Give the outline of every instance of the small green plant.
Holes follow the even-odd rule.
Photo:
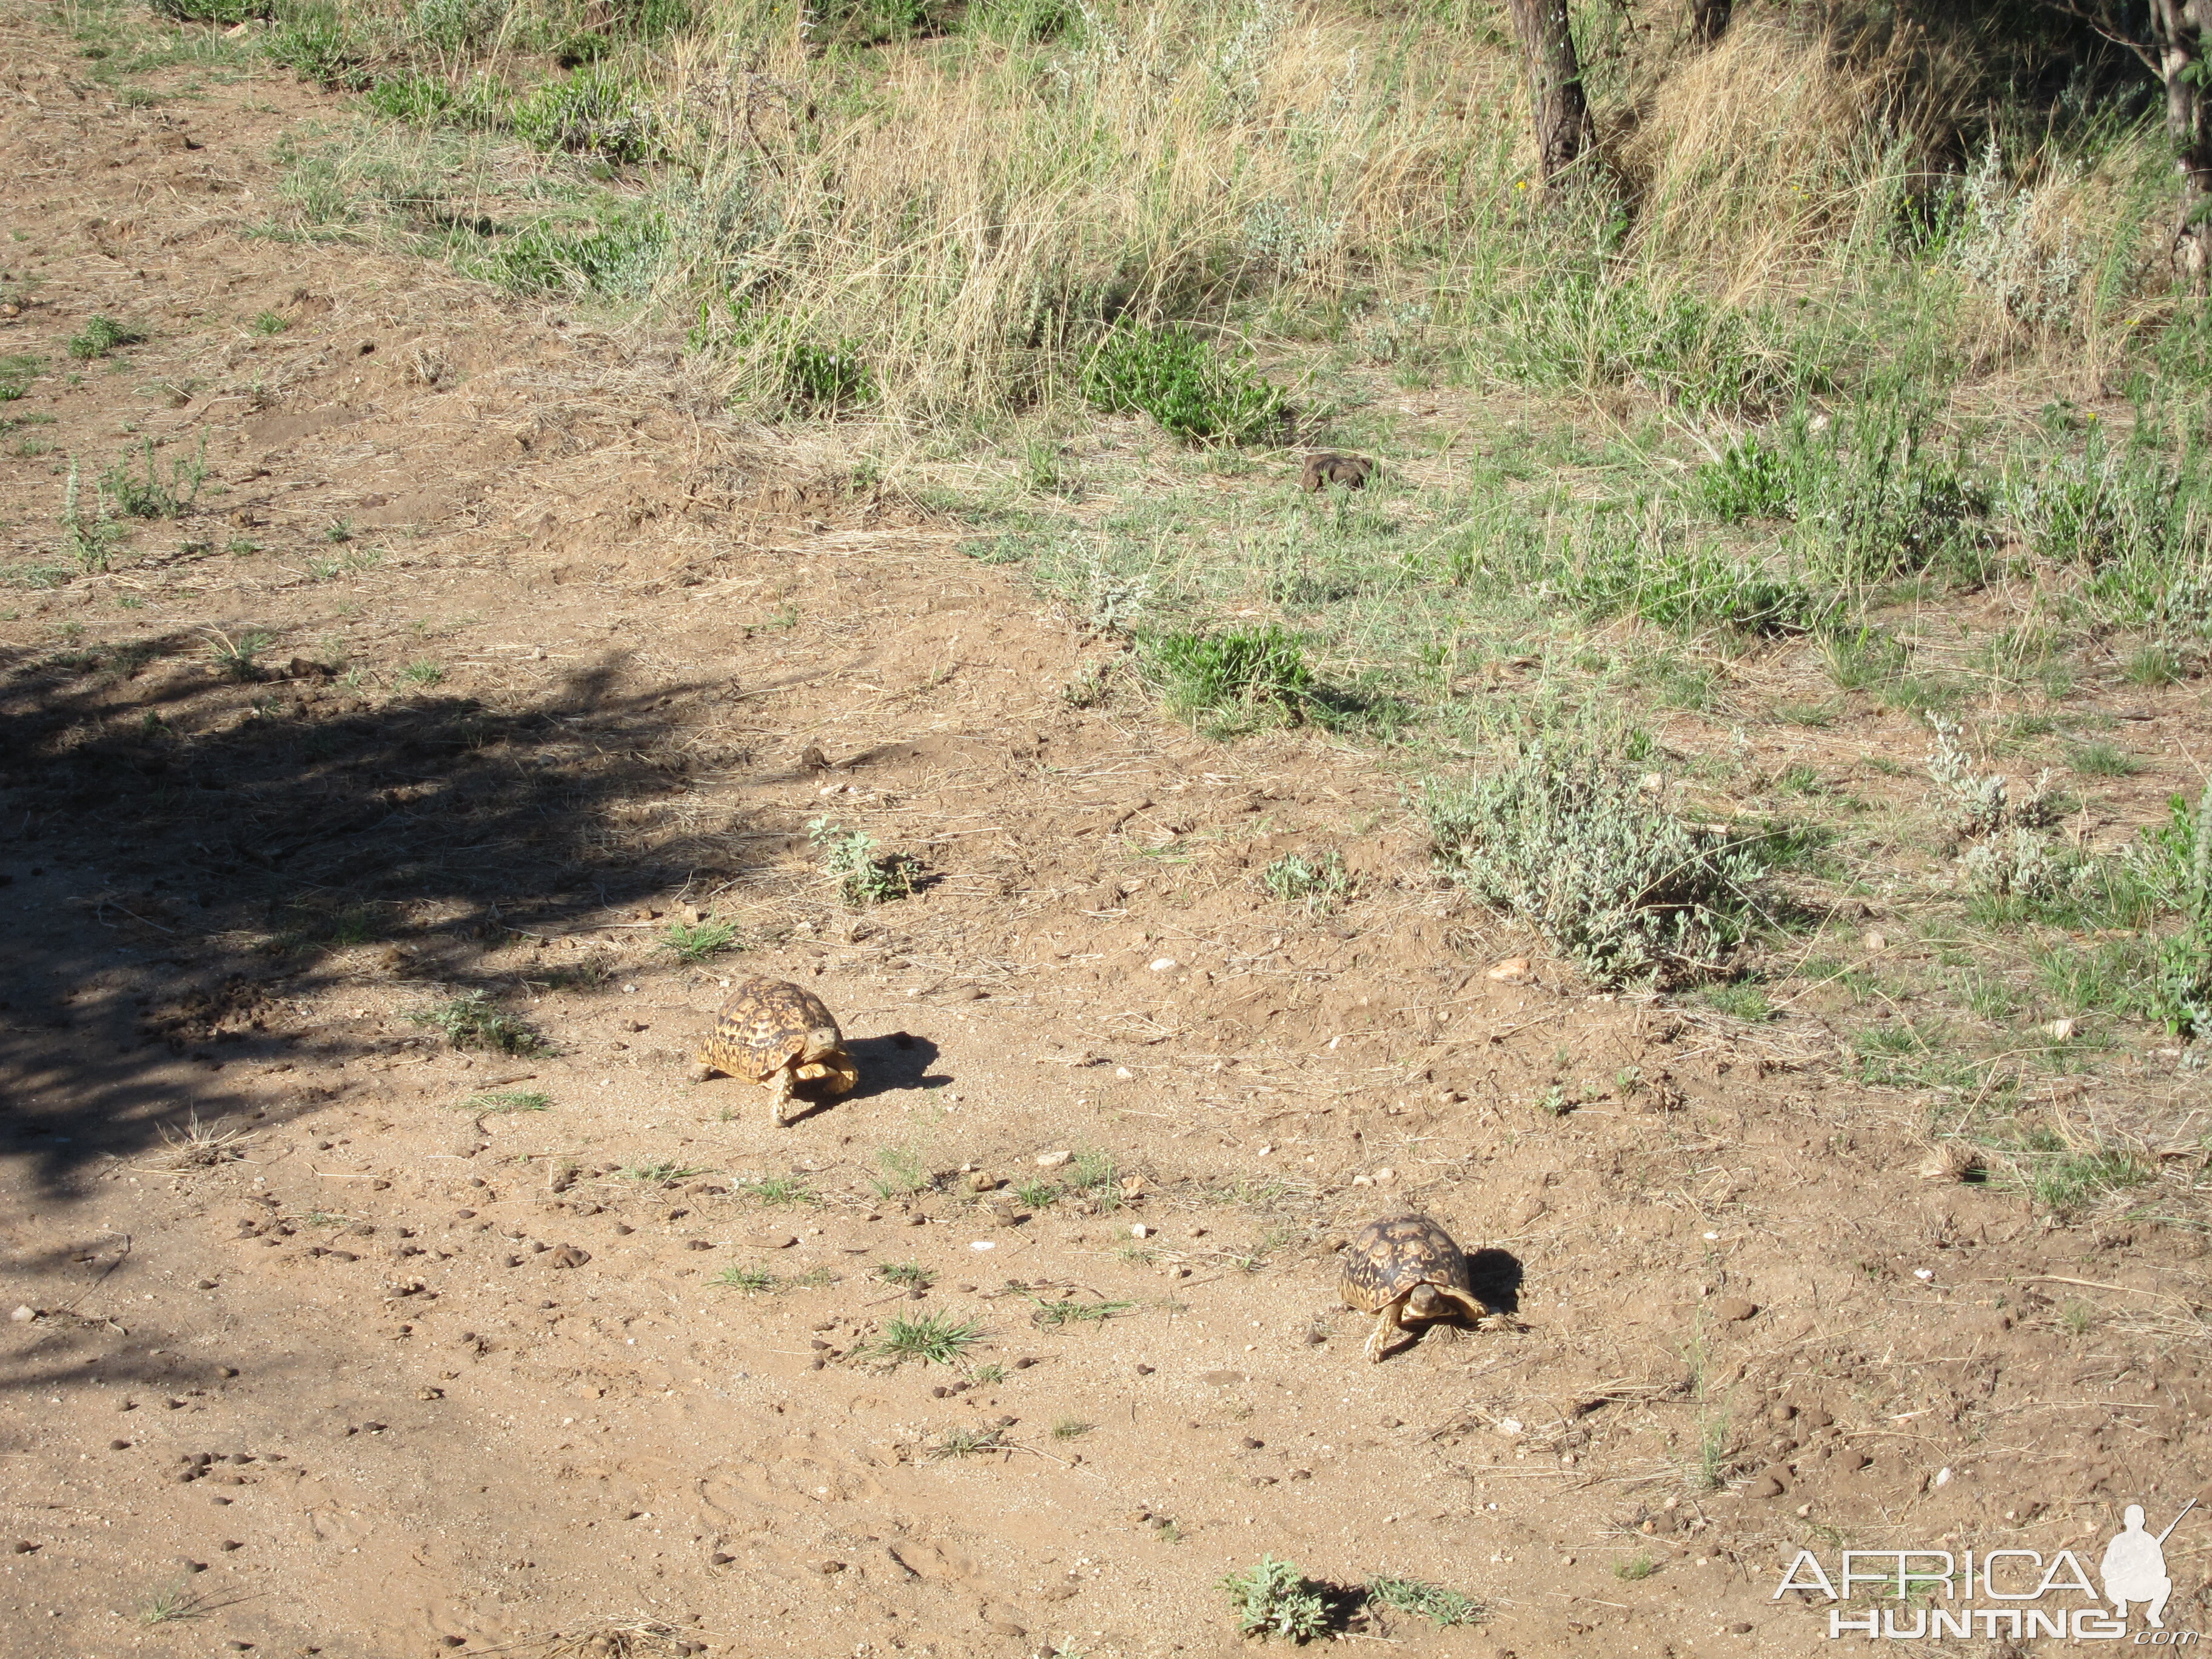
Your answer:
[[[1773,1010],[1764,987],[1746,981],[1709,987],[1702,994],[1703,1000],[1717,1012],[1744,1020],[1758,1022],[1772,1018]]]
[[[981,1455],[988,1452],[1008,1449],[1010,1445],[1000,1428],[991,1427],[981,1429],[959,1429],[948,1431],[938,1443],[929,1448],[926,1455],[933,1460],[942,1460]]]
[[[2060,1322],[2069,1334],[2078,1338],[2087,1334],[2094,1325],[2094,1309],[2087,1303],[2077,1298],[2069,1300],[2061,1310]]]
[[[486,1049],[519,1056],[551,1054],[552,1049],[546,1039],[524,1019],[494,1005],[488,993],[480,989],[464,993],[409,1016],[412,1023],[440,1031],[455,1049]]]
[[[799,342],[789,348],[783,363],[783,379],[787,395],[794,407],[807,413],[830,416],[872,402],[875,396],[875,382],[855,341],[840,340],[826,347],[811,342]]]
[[[1240,1635],[1264,1637],[1279,1635],[1301,1644],[1326,1632],[1328,1620],[1326,1601],[1321,1589],[1306,1579],[1293,1563],[1266,1556],[1243,1574],[1231,1574],[1219,1581],[1219,1588],[1230,1598]]]
[[[764,1176],[744,1184],[743,1193],[768,1206],[777,1207],[796,1204],[814,1205],[821,1200],[802,1178],[793,1176]]]
[[[1579,1103],[1577,1096],[1563,1085],[1555,1083],[1550,1085],[1536,1103],[1539,1110],[1549,1116],[1564,1117],[1571,1112]]]
[[[537,1091],[492,1091],[471,1095],[462,1103],[462,1109],[477,1115],[500,1115],[518,1112],[537,1112],[550,1109],[550,1095]]]
[[[1518,742],[1495,774],[1455,786],[1431,780],[1423,800],[1439,865],[1475,896],[1531,923],[1598,984],[1616,985],[1716,970],[1729,947],[1743,936],[1756,908],[1761,868],[1752,839],[1686,821],[1669,811],[1631,758],[1632,737],[1588,720]]]
[[[0,356],[0,404],[19,400],[26,396],[33,381],[44,368],[44,360],[35,356],[16,354]],[[19,422],[12,421],[0,424],[0,432],[13,430]]]
[[[2179,653],[2166,646],[2153,644],[2143,646],[2130,654],[2123,668],[2124,676],[2131,684],[2149,687],[2180,684],[2186,677],[2186,665]]]
[[[635,1163],[623,1166],[617,1172],[623,1178],[641,1182],[665,1185],[696,1177],[708,1172],[704,1169],[683,1164],[673,1161],[661,1160]]]
[[[2032,1165],[2027,1173],[2027,1187],[2037,1204],[2046,1210],[2065,1214],[2078,1211],[2105,1194],[2140,1186],[2153,1179],[2153,1172],[2137,1155],[2123,1149],[2108,1148],[2091,1151],[2063,1151],[2045,1156]]]
[[[919,1153],[910,1148],[885,1146],[878,1149],[877,1158],[882,1173],[868,1177],[871,1189],[878,1198],[903,1197],[928,1189],[933,1182],[922,1165]]]
[[[1717,1491],[1724,1485],[1731,1468],[1729,1452],[1731,1432],[1726,1417],[1716,1413],[1705,1419],[1699,1428],[1698,1462],[1694,1474],[1694,1483],[1699,1491]]]
[[[1281,902],[1302,903],[1310,915],[1330,915],[1341,907],[1352,892],[1353,883],[1340,854],[1332,848],[1314,854],[1285,854],[1262,868],[1259,882],[1269,896]]]
[[[545,82],[514,103],[507,123],[517,136],[537,149],[597,155],[614,162],[632,163],[648,160],[660,150],[659,125],[641,86],[617,70],[592,65],[576,70],[564,81]]]
[[[270,60],[307,81],[327,88],[357,91],[368,85],[364,47],[334,14],[302,12],[270,30],[263,40],[263,49]]]
[[[148,1626],[157,1626],[200,1617],[207,1610],[192,1591],[188,1580],[180,1581],[152,1593],[137,1613],[138,1622]]]
[[[69,339],[67,349],[71,358],[88,362],[105,358],[123,347],[143,343],[149,337],[144,332],[100,313],[95,313],[88,322],[82,331]]]
[[[1060,1419],[1055,1423],[1051,1431],[1054,1439],[1064,1442],[1078,1438],[1093,1431],[1097,1425],[1078,1419],[1068,1418]]]
[[[1034,1210],[1044,1209],[1054,1203],[1062,1194],[1059,1183],[1040,1177],[1036,1177],[1015,1183],[1012,1190],[1016,1198],[1024,1206]]]
[[[353,541],[355,533],[353,525],[349,520],[341,517],[332,520],[321,532],[322,538],[331,544],[343,544]]]
[[[756,1294],[773,1289],[777,1282],[775,1275],[767,1268],[757,1266],[733,1265],[720,1271],[710,1283]]]
[[[1170,712],[1187,718],[1210,717],[1217,728],[1227,729],[1266,715],[1297,723],[1304,719],[1319,688],[1306,659],[1303,638],[1272,622],[1262,626],[1208,630],[1171,630],[1139,638],[1139,662],[1159,690]]]
[[[1637,1582],[1652,1576],[1658,1569],[1658,1561],[1650,1553],[1640,1553],[1636,1556],[1614,1564],[1613,1570],[1615,1577],[1626,1582]]]
[[[807,823],[810,842],[820,852],[826,873],[833,879],[844,902],[857,905],[874,904],[908,896],[915,891],[918,871],[915,861],[903,854],[881,852],[878,842],[866,832],[834,823],[825,817],[817,817]]]
[[[1289,413],[1281,392],[1248,368],[1224,356],[1214,345],[1182,325],[1158,326],[1126,321],[1116,325],[1098,344],[1084,368],[1083,390],[1091,402],[1109,412],[1143,412],[1186,442],[1243,444],[1261,441],[1279,430]]]
[[[1043,1328],[1061,1328],[1069,1325],[1101,1324],[1136,1307],[1131,1301],[1107,1301],[1083,1302],[1069,1297],[1050,1300],[1035,1297],[1029,1298],[1036,1304],[1031,1316],[1033,1323]]]
[[[272,643],[271,636],[258,630],[245,630],[234,637],[212,627],[205,631],[210,657],[216,669],[227,678],[242,683],[259,679],[261,672],[256,658]]]
[[[447,678],[447,670],[440,663],[426,659],[409,662],[400,671],[399,678],[410,684],[426,687],[441,684]]]
[[[935,1274],[932,1271],[918,1264],[904,1263],[879,1264],[874,1275],[883,1282],[909,1290],[927,1290],[935,1283]]]
[[[99,494],[98,506],[90,518],[86,516],[80,505],[80,471],[75,457],[71,456],[66,480],[62,523],[66,545],[81,567],[90,574],[107,570],[115,548],[127,535],[127,530],[112,519],[105,494]]]
[[[2068,764],[2074,772],[2086,775],[2106,777],[2123,777],[2134,775],[2142,770],[2142,763],[2136,757],[2110,743],[2100,741],[2084,744],[2071,749],[2067,755]]]
[[[684,963],[696,963],[738,946],[738,931],[732,923],[704,918],[696,923],[673,922],[665,930],[659,941],[663,948],[673,953]]]
[[[949,1315],[930,1313],[910,1317],[895,1316],[886,1321],[878,1352],[894,1365],[911,1358],[929,1364],[952,1364],[983,1335],[979,1324],[955,1320]]]
[[[125,516],[148,520],[173,520],[181,517],[193,504],[206,476],[204,434],[195,455],[189,459],[172,458],[165,477],[156,462],[151,438],[143,441],[143,476],[134,472],[127,459],[112,465],[101,474],[100,490]]]
[[[252,319],[249,325],[253,333],[265,337],[271,337],[283,333],[290,325],[289,319],[274,312],[262,311]]]
[[[2179,793],[2170,800],[2168,824],[2159,832],[2153,843],[2173,870],[2182,927],[2160,942],[2152,1006],[2154,1015],[2180,1036],[2200,1036],[2212,1031],[2212,784],[2208,784],[2193,813]]]
[[[1428,1619],[1439,1627],[1478,1624],[1486,1612],[1481,1604],[1462,1593],[1424,1581],[1380,1576],[1367,1581],[1367,1598],[1379,1605]]]

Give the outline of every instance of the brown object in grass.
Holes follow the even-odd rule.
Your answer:
[[[1308,456],[1301,479],[1301,489],[1309,493],[1319,491],[1327,485],[1334,484],[1351,489],[1362,489],[1375,470],[1375,463],[1371,459],[1334,452],[1321,452]]]

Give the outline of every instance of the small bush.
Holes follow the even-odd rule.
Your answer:
[[[1260,883],[1269,896],[1283,902],[1300,902],[1313,915],[1328,914],[1341,907],[1352,890],[1352,881],[1340,854],[1334,848],[1312,855],[1287,854],[1268,864],[1260,873]]]
[[[1260,441],[1279,431],[1289,413],[1281,392],[1244,366],[1224,358],[1213,345],[1183,325],[1157,326],[1127,322],[1118,325],[1100,342],[1085,367],[1082,388],[1091,402],[1109,412],[1143,412],[1186,442],[1244,444]]]
[[[165,477],[155,459],[151,438],[143,441],[143,475],[134,472],[128,460],[117,463],[101,475],[100,492],[125,516],[149,520],[179,518],[193,504],[206,476],[204,436],[198,451],[191,459],[172,459]]]
[[[596,155],[612,161],[635,164],[659,155],[659,123],[637,83],[618,72],[590,67],[574,71],[566,81],[545,82],[513,104],[507,121],[518,137],[539,149]]]
[[[1720,830],[1686,823],[1665,808],[1627,758],[1623,737],[1589,721],[1521,741],[1497,774],[1455,787],[1431,781],[1425,793],[1425,807],[1440,865],[1475,896],[1535,926],[1598,984],[1616,985],[1716,969],[1723,952],[1744,934],[1756,902],[1761,863],[1746,843]]]
[[[122,347],[143,343],[148,337],[146,332],[97,313],[88,322],[82,331],[70,339],[66,347],[71,358],[88,362],[105,358]]]
[[[564,292],[618,295],[644,292],[668,245],[669,231],[659,213],[644,212],[608,217],[589,230],[578,231],[542,222],[526,227],[484,254],[460,260],[463,268],[507,289],[526,294]]]
[[[493,1005],[487,992],[477,990],[458,995],[433,1007],[409,1015],[412,1023],[441,1031],[455,1049],[489,1049],[516,1056],[550,1054],[550,1044],[525,1020]]]
[[[1295,723],[1302,719],[1318,684],[1305,659],[1303,638],[1273,623],[1261,626],[1206,631],[1175,630],[1139,638],[1139,659],[1173,713],[1187,717],[1272,714]]]
[[[956,1320],[946,1315],[927,1314],[914,1317],[893,1316],[886,1321],[878,1352],[894,1364],[910,1358],[934,1364],[951,1364],[983,1334],[981,1326]]]
[[[256,659],[272,642],[271,636],[258,630],[246,630],[234,636],[211,628],[207,632],[210,659],[223,677],[242,683],[259,679],[262,672]]]
[[[783,379],[789,398],[795,407],[811,413],[831,415],[870,403],[875,396],[873,379],[854,341],[841,340],[828,347],[805,341],[793,345],[784,358]]]
[[[732,923],[704,918],[696,924],[672,923],[663,933],[659,944],[686,964],[696,963],[738,946],[738,931]]]
[[[864,831],[847,829],[822,817],[808,822],[809,840],[821,853],[825,871],[836,883],[841,896],[848,904],[872,904],[909,896],[915,890],[918,870],[915,861],[903,854],[881,852],[878,842]]]
[[[1320,1588],[1305,1579],[1295,1564],[1266,1556],[1243,1574],[1231,1574],[1220,1580],[1219,1588],[1229,1596],[1240,1635],[1280,1636],[1302,1644],[1325,1632],[1328,1622],[1326,1598]]]
[[[1717,460],[1702,466],[1695,476],[1693,494],[1704,511],[1722,523],[1787,516],[1793,501],[1785,457],[1750,436],[1731,445]]]
[[[2169,823],[2156,839],[2177,872],[2182,927],[2160,943],[2157,976],[2151,1001],[2155,1016],[2179,1035],[2193,1037],[2212,1032],[2212,785],[2208,785],[2193,813],[2179,794],[2171,799]]]
[[[1371,1578],[1365,1586],[1368,1599],[1379,1605],[1428,1619],[1439,1627],[1475,1624],[1482,1619],[1485,1610],[1480,1603],[1462,1593],[1423,1581],[1385,1577]]]
[[[175,21],[209,23],[228,27],[252,20],[270,18],[274,14],[267,0],[149,0],[149,9],[156,15]]]
[[[477,1115],[501,1115],[519,1112],[534,1112],[550,1110],[551,1103],[550,1095],[538,1091],[495,1091],[471,1095],[461,1103],[461,1109]]]
[[[269,32],[262,48],[271,61],[313,83],[331,89],[359,91],[368,83],[365,70],[366,54],[361,44],[336,16],[310,14],[292,18]]]

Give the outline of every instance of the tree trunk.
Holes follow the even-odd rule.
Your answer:
[[[1513,23],[1521,45],[1530,86],[1541,180],[1548,191],[1591,143],[1593,132],[1565,0],[1508,0]]]
[[[2192,288],[2203,292],[2212,262],[2212,131],[2202,77],[2208,72],[2205,24],[2212,16],[2212,0],[2149,0],[2151,36],[2166,100],[2166,127],[2182,187],[2179,223],[2174,244],[2175,258]]]
[[[1691,0],[1691,40],[1698,46],[1709,46],[1717,42],[1726,28],[1732,12],[1733,0]]]

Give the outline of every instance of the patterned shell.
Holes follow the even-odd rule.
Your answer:
[[[1457,1244],[1442,1227],[1425,1216],[1415,1214],[1376,1220],[1361,1228],[1344,1253],[1340,1286],[1347,1305],[1364,1311],[1377,1311],[1422,1284],[1473,1292],[1468,1262]]]
[[[741,981],[719,1012],[714,1030],[701,1053],[702,1061],[732,1076],[763,1083],[788,1064],[813,1050],[842,1045],[842,1036],[836,1018],[817,996],[797,984],[755,977]]]

